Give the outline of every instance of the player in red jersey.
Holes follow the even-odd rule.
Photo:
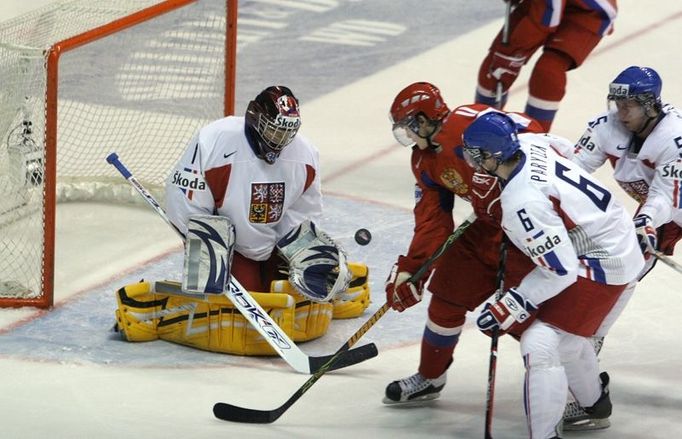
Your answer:
[[[497,179],[487,174],[476,174],[466,163],[462,155],[461,138],[466,127],[481,114],[498,110],[482,104],[462,106],[450,111],[437,88],[430,83],[418,82],[408,86],[397,95],[391,107],[394,135],[401,144],[412,147],[411,167],[416,179],[415,229],[407,254],[399,257],[386,283],[387,300],[394,310],[401,311],[421,301],[425,281],[414,284],[407,281],[455,228],[452,212],[456,196],[471,202],[478,218],[435,264],[428,288],[432,295],[428,308],[428,316],[421,345],[421,357],[417,373],[407,378],[395,381],[388,385],[384,402],[390,404],[437,398],[446,381],[446,372],[453,359],[453,354],[465,321],[465,315],[489,298],[495,290],[502,232],[494,211],[499,209]],[[509,246],[506,264],[505,283],[516,285],[535,265],[514,246]],[[521,114],[509,113],[522,131],[543,132],[538,123]]]
[[[521,69],[538,49],[542,46],[543,52],[535,64],[529,80],[529,94],[525,112],[542,124],[544,131],[549,131],[566,89],[566,72],[580,66],[605,35],[611,33],[617,12],[616,0],[509,0],[515,7],[510,15],[508,43],[503,45],[502,31],[497,35],[479,69],[476,102],[492,105],[496,103],[496,83],[501,82],[503,90],[502,109],[507,97],[507,92],[518,76]]]

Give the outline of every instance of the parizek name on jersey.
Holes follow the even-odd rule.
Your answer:
[[[176,170],[173,176],[172,180],[172,184],[178,187],[185,189],[189,189],[197,191],[206,191],[206,184],[204,180],[198,174],[194,174],[184,171]]]
[[[529,162],[531,176],[530,176],[531,180],[542,182],[547,182],[547,152],[546,147],[533,144],[530,147],[530,164]]]
[[[561,238],[557,235],[552,236],[547,236],[545,240],[541,243],[533,247],[527,246],[526,247],[527,252],[532,258],[536,258],[548,252],[557,245],[561,242]]]
[[[662,177],[669,177],[675,179],[682,179],[682,161],[678,161],[673,163],[668,164],[663,167]]]

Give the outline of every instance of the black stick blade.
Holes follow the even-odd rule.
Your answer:
[[[272,423],[279,418],[286,408],[283,411],[282,408],[268,411],[266,410],[259,410],[240,407],[225,403],[219,402],[213,406],[213,412],[215,417],[222,420],[243,423],[266,424]]]
[[[368,359],[376,357],[378,354],[377,346],[373,343],[369,343],[369,344],[344,352],[336,358],[334,362],[326,369],[329,371],[340,369],[362,362]],[[335,354],[316,357],[310,357],[309,361],[311,373],[316,373],[330,361]]]

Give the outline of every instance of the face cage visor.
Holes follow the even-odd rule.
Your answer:
[[[409,131],[419,136],[419,122],[415,116],[409,116],[398,122],[394,122],[392,130],[395,138],[401,145],[408,147],[413,147],[416,143],[409,135]],[[389,116],[392,121],[392,117],[389,114]]]
[[[470,145],[465,142],[463,146],[464,158],[467,164],[472,168],[479,170],[483,168],[482,164],[488,156],[483,149]]]
[[[270,120],[262,114],[259,115],[257,130],[268,148],[278,155],[288,144],[292,142],[301,124],[300,117],[290,117],[281,115],[277,115],[274,122]]]

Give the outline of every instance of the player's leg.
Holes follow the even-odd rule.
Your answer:
[[[447,371],[453,359],[453,355],[465,321],[466,311],[474,309],[494,292],[498,255],[494,252],[489,254],[480,250],[499,248],[497,229],[487,223],[476,221],[466,231],[437,262],[428,288],[432,295],[428,310],[428,318],[422,338],[420,362],[417,373],[406,378],[394,381],[388,385],[384,402],[388,404],[429,400],[437,398],[445,384]]]
[[[559,26],[546,41],[543,53],[536,63],[529,79],[529,95],[525,111],[530,116],[536,119],[542,124],[546,131],[550,130],[557,111],[566,91],[567,71],[578,68],[585,60],[602,38],[594,29],[598,29],[602,22],[602,17],[590,12],[570,9],[566,14]]]
[[[586,338],[579,355],[575,354],[572,360],[566,354],[566,366],[571,382],[571,390],[578,400],[589,406],[596,404],[594,398],[599,392],[597,374],[595,346],[591,344],[592,336],[603,334],[615,320],[622,310],[630,294],[626,292],[626,285],[605,285],[583,278],[579,278],[576,282],[557,296],[545,302],[538,311],[538,318],[568,333],[578,335]],[[610,413],[610,401],[608,401],[609,409],[592,410],[588,415],[595,419],[594,427],[588,428],[591,424],[584,422],[586,418],[582,413],[569,413],[568,422],[564,421],[563,427],[567,430],[604,428],[608,426],[608,417]],[[585,383],[576,378],[582,374],[592,381],[592,390],[587,393],[584,389]]]
[[[446,383],[447,370],[453,359],[453,353],[458,342],[465,319],[467,308],[445,301],[434,294],[431,299],[428,311],[428,317],[422,338],[420,362],[417,373],[408,377],[391,382],[386,389],[384,403],[390,404],[432,400],[438,398]]]
[[[530,437],[537,438],[549,438],[558,437],[557,427],[560,423],[562,416],[568,391],[568,385],[564,368],[561,363],[559,348],[563,334],[558,330],[540,320],[535,320],[524,332],[521,338],[521,350],[526,370],[524,385],[524,405]]]
[[[501,82],[503,91],[502,102],[504,107],[507,97],[507,92],[518,76],[521,69],[536,50],[540,47],[556,25],[543,19],[547,15],[545,2],[526,1],[521,3],[511,13],[509,23],[509,39],[508,44],[502,44],[502,31],[500,31],[491,45],[488,53],[479,68],[475,102],[494,106],[496,102],[496,93],[497,83]]]
[[[571,393],[576,402],[575,403],[580,409],[580,413],[573,413],[569,418],[564,410],[563,429],[568,431],[604,429],[610,426],[611,403],[608,391],[608,384],[609,378],[606,372],[599,373],[599,366],[592,339],[567,334],[564,338],[561,348],[562,361],[565,368]]]

